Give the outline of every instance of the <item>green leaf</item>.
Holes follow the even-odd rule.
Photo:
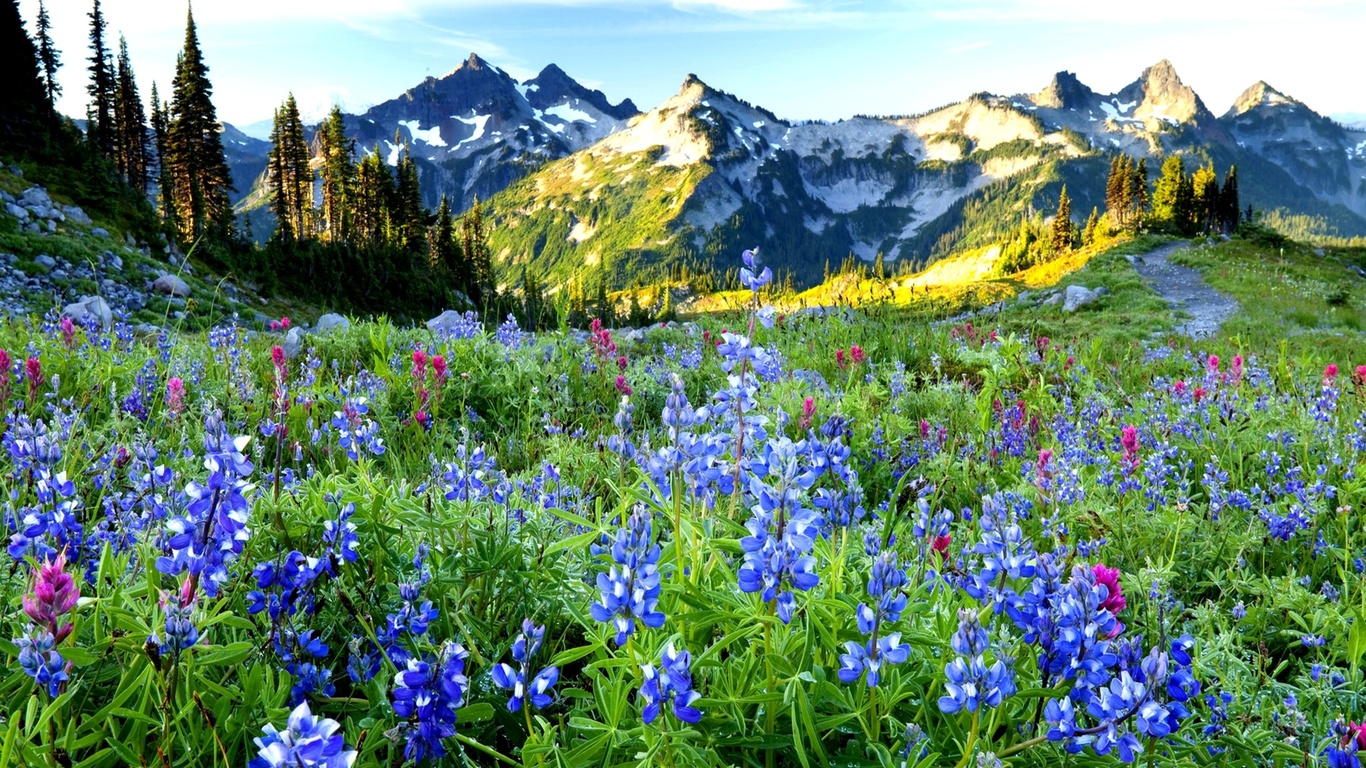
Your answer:
[[[195,656],[195,663],[206,666],[232,664],[239,662],[250,654],[254,646],[251,642],[241,641],[222,646],[207,648]]]
[[[601,536],[600,532],[593,530],[586,533],[564,539],[560,539],[547,546],[544,553],[546,557],[564,550],[580,550],[587,546]]]
[[[484,702],[467,705],[460,709],[458,715],[459,722],[464,723],[477,722],[490,719],[493,717],[495,711],[492,705]]]
[[[1347,647],[1347,661],[1354,666],[1359,664],[1363,655],[1366,654],[1366,620],[1358,610],[1355,616],[1348,636]]]
[[[593,653],[602,647],[598,644],[590,644],[590,645],[567,649],[554,656],[549,663],[549,666],[553,666],[560,667],[578,660]]]

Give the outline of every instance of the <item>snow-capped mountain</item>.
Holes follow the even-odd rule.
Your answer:
[[[613,105],[601,92],[583,87],[552,63],[530,80],[520,82],[474,54],[442,78],[430,77],[399,96],[373,106],[360,115],[345,115],[346,127],[359,152],[368,152],[377,146],[389,164],[396,164],[404,144],[418,161],[426,204],[434,207],[444,192],[457,211],[471,206],[475,197],[487,198],[542,163],[565,156],[586,147],[618,130],[638,111],[629,99]],[[238,199],[247,197],[251,186],[239,184]],[[263,169],[269,145],[265,145],[260,162]],[[310,139],[317,126],[309,125]]]
[[[1119,151],[1150,158],[1153,174],[1166,153],[1188,153],[1187,170],[1212,161],[1220,173],[1237,163],[1245,201],[1259,208],[1278,208],[1322,218],[1341,234],[1366,234],[1366,134],[1344,128],[1264,84],[1251,87],[1225,116],[1217,118],[1165,59],[1115,94],[1098,94],[1069,72],[1061,72],[1040,92],[1006,97],[981,92],[960,103],[914,117],[847,119],[836,123],[787,121],[689,76],[677,95],[591,147],[542,168],[493,199],[495,258],[511,278],[526,263],[564,281],[584,268],[606,268],[620,280],[649,278],[678,264],[699,261],[727,264],[740,249],[760,242],[768,246],[775,266],[789,268],[801,283],[816,280],[824,265],[853,254],[870,261],[880,252],[889,264],[904,258],[918,266],[958,248],[989,244],[1032,211],[1051,211],[1065,182],[1080,216],[1103,203],[1108,153]]]

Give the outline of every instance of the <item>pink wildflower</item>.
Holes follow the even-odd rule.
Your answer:
[[[1131,468],[1136,466],[1138,462],[1138,458],[1139,442],[1136,427],[1131,425],[1127,425],[1122,428],[1121,442],[1124,452],[1124,462]]]
[[[1235,355],[1232,361],[1230,372],[1233,383],[1236,385],[1240,384],[1244,373],[1244,361],[1241,355]]]
[[[1207,370],[1209,374],[1214,375],[1220,373],[1220,359],[1217,355],[1211,354],[1207,360]]]
[[[36,399],[38,392],[44,381],[44,376],[40,359],[37,357],[31,357],[26,360],[25,367],[25,376],[28,382],[30,399]]]
[[[846,360],[846,355],[845,350],[841,349],[836,351],[836,359],[837,367],[842,370],[845,369],[847,365]]]
[[[941,563],[949,558],[949,549],[951,545],[952,539],[950,534],[936,536],[933,540],[931,546],[932,550],[940,555]]]
[[[431,359],[432,372],[438,387],[445,382],[448,377],[449,373],[448,367],[443,355],[433,355]]]
[[[1324,384],[1330,384],[1335,380],[1339,372],[1338,365],[1331,363],[1326,366],[1323,374]]]
[[[1101,563],[1096,563],[1092,568],[1096,583],[1105,586],[1108,592],[1106,599],[1100,603],[1100,608],[1110,611],[1111,614],[1116,616],[1126,608],[1126,599],[1122,593],[1119,581],[1120,571],[1115,568],[1110,568]]]
[[[866,359],[866,354],[860,346],[856,345],[851,345],[850,350],[850,356],[854,365],[862,364]]]
[[[23,611],[38,625],[52,634],[56,642],[60,643],[72,630],[71,623],[59,624],[59,618],[74,609],[80,596],[79,586],[70,574],[65,572],[65,552],[60,552],[55,560],[48,562],[34,571],[30,594],[25,595],[22,601]]]
[[[799,420],[799,427],[803,432],[810,428],[814,414],[816,410],[814,398],[808,397],[803,400],[802,414]]]
[[[177,377],[171,377],[167,383],[167,407],[172,413],[179,414],[184,411],[184,405],[183,400],[185,393],[184,385],[182,379]]]
[[[616,389],[623,395],[630,396],[634,392],[627,382],[624,376],[620,375],[616,377],[615,384]]]

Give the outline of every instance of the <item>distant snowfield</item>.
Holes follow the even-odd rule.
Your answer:
[[[578,121],[591,123],[595,123],[598,121],[588,113],[578,109],[568,103],[551,107],[545,110],[544,113],[557,117],[566,122],[574,122]]]
[[[448,146],[441,135],[439,126],[434,126],[425,130],[420,129],[420,121],[416,120],[409,120],[407,121],[399,121],[399,124],[408,128],[411,137],[414,142],[423,142],[432,146],[443,147]]]
[[[458,142],[455,146],[457,149],[464,144],[476,141],[484,135],[486,125],[491,116],[487,115],[474,115],[470,118],[463,118],[453,114],[452,118],[466,124],[474,127],[474,131],[472,135]]]

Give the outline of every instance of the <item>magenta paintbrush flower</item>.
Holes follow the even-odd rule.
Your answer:
[[[65,572],[66,561],[64,552],[58,554],[57,558],[35,569],[31,594],[23,596],[23,609],[26,615],[53,635],[55,642],[60,643],[72,630],[72,624],[59,625],[60,617],[75,608],[80,596],[79,586],[70,574]]]
[[[1120,571],[1116,568],[1110,568],[1101,563],[1095,563],[1092,568],[1097,583],[1106,586],[1108,593],[1107,598],[1099,604],[1101,608],[1109,611],[1116,616],[1126,608],[1126,599],[1122,593],[1119,581]]]

